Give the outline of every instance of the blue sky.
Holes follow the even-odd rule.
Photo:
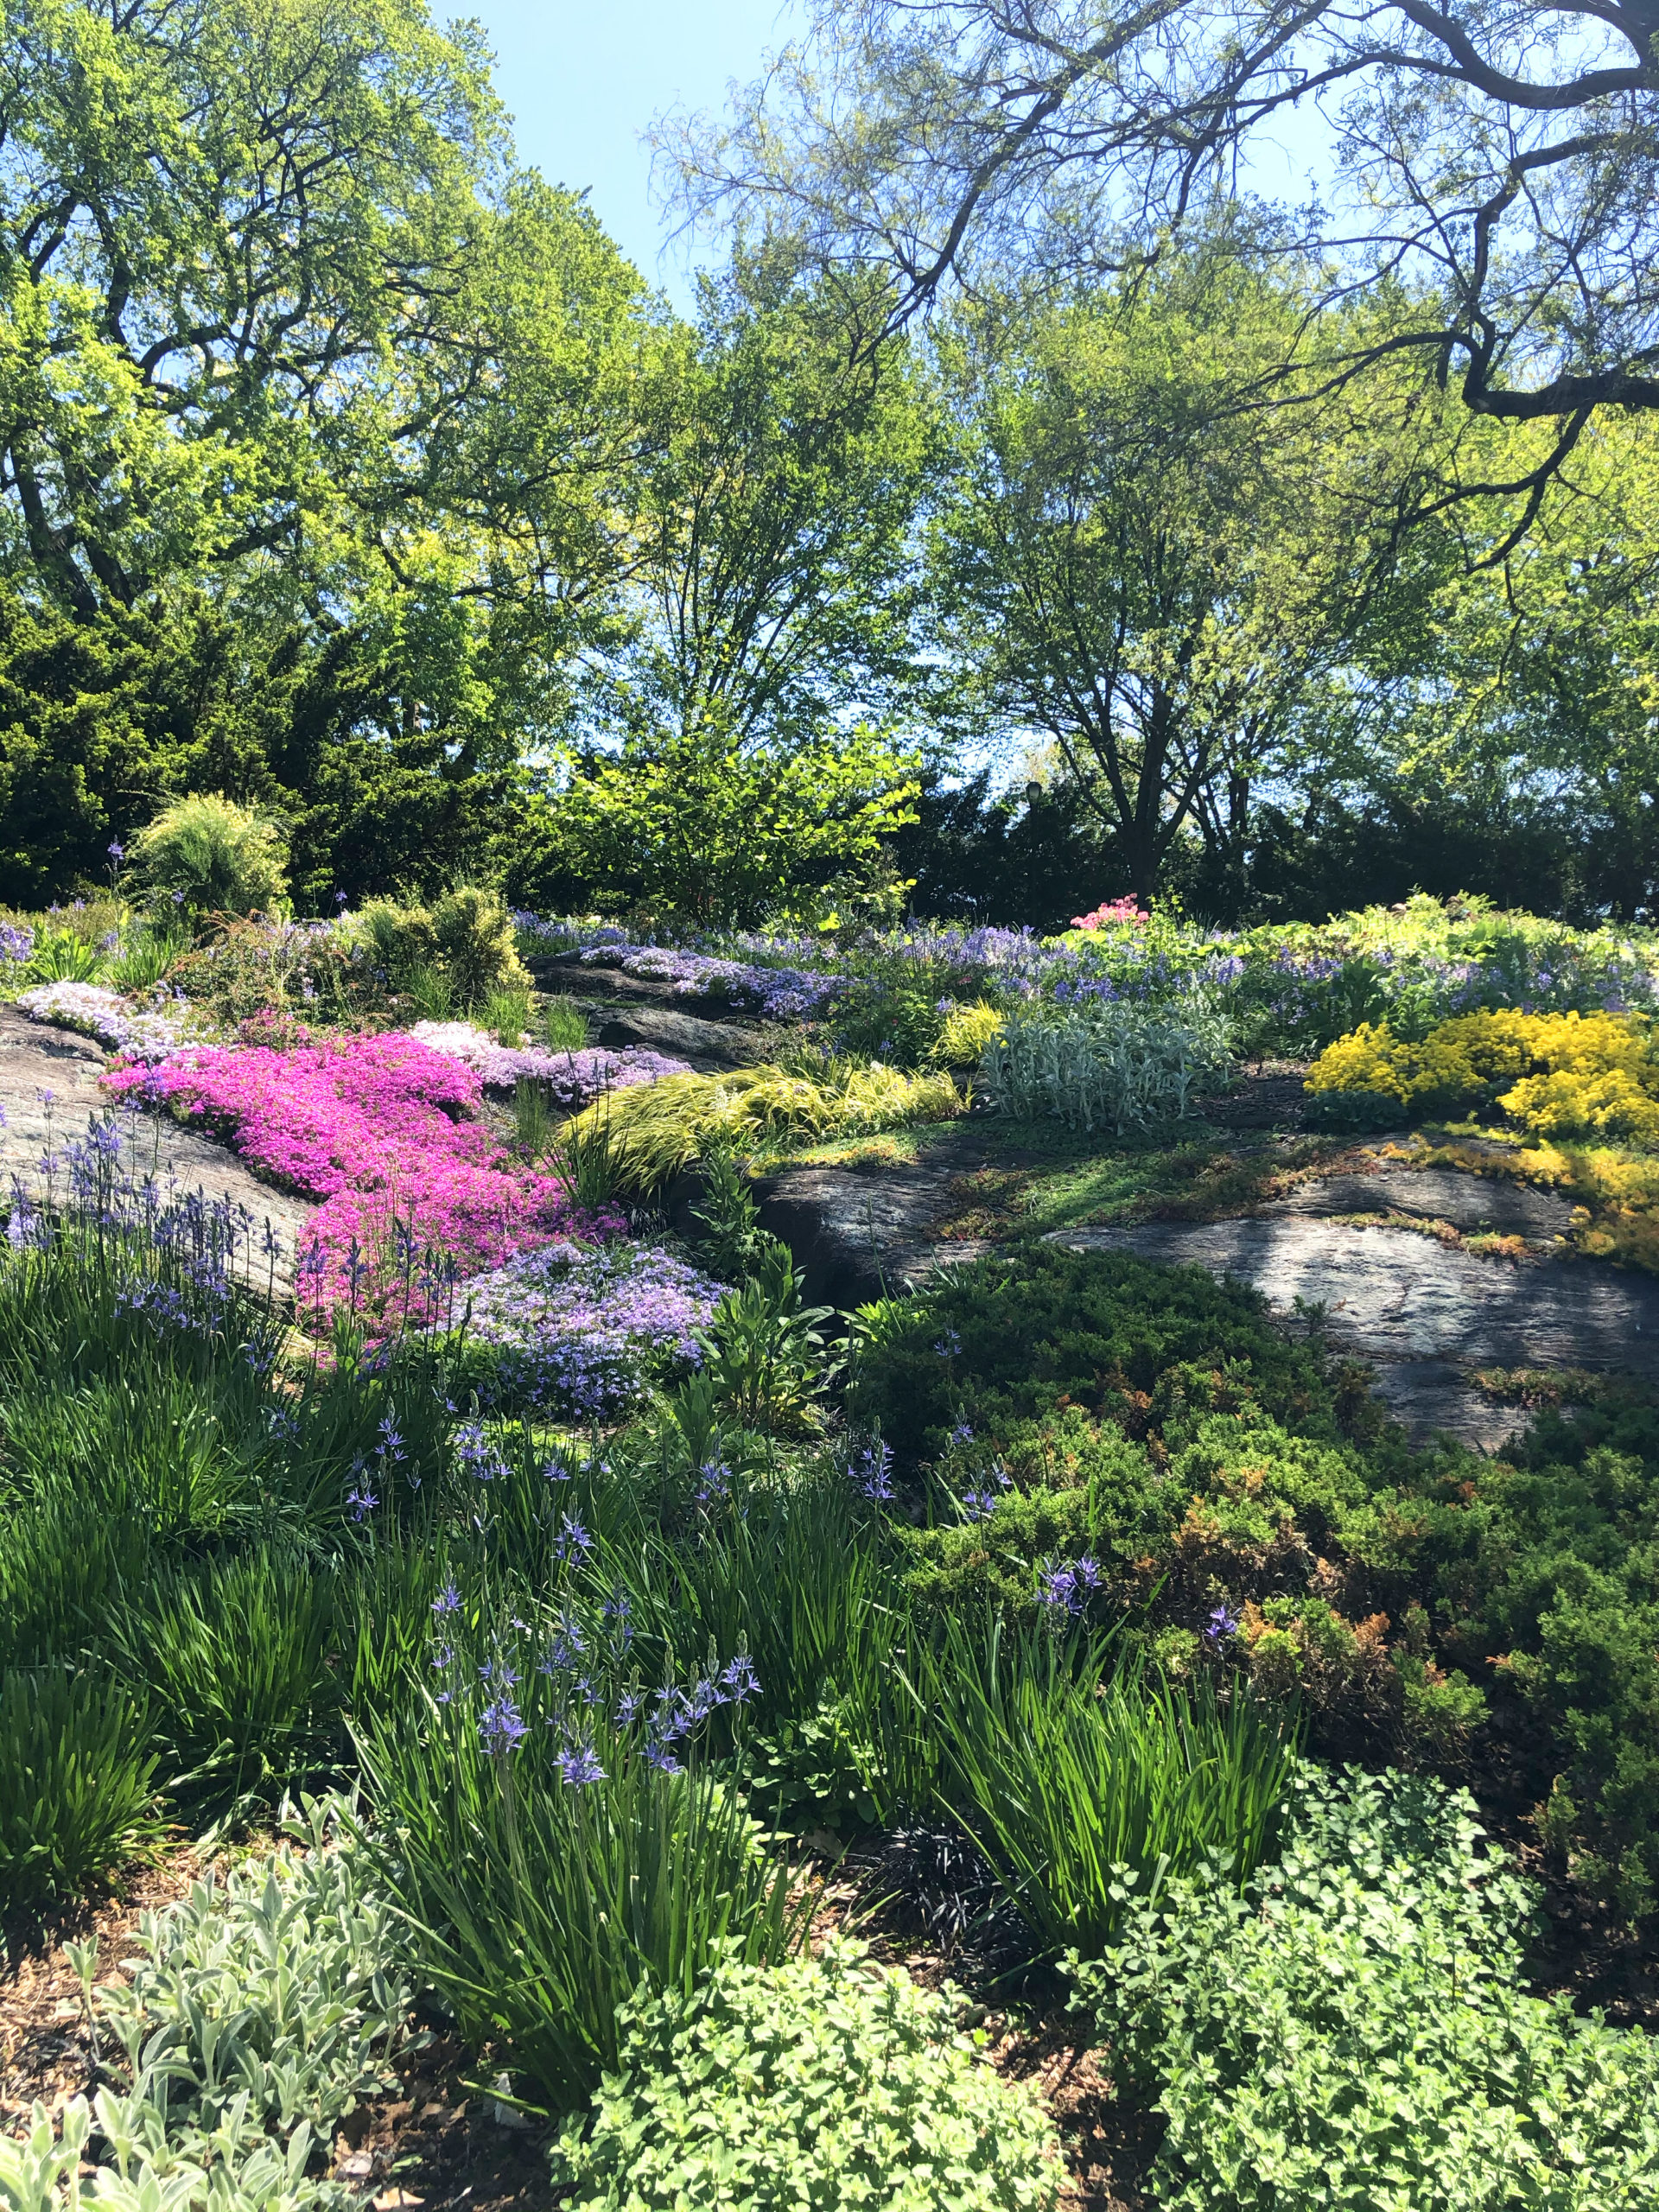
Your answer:
[[[759,73],[765,51],[787,41],[791,16],[788,0],[622,0],[621,4],[576,6],[565,0],[459,0],[454,9],[481,22],[497,57],[496,86],[512,115],[519,156],[556,182],[590,189],[592,204],[613,237],[651,282],[663,284],[683,307],[690,303],[682,250],[661,256],[665,231],[650,200],[650,151],[639,140],[655,115],[681,102],[691,109],[722,108],[729,80],[747,82]]]
[[[481,22],[496,55],[496,86],[512,116],[519,156],[555,182],[587,189],[605,226],[651,283],[663,286],[683,312],[691,306],[685,246],[667,246],[667,227],[653,207],[650,188],[651,155],[641,138],[655,116],[680,104],[694,110],[724,108],[729,83],[747,84],[760,73],[766,50],[785,43],[804,20],[793,0],[625,0],[607,8],[550,0],[453,0],[454,9]],[[1264,194],[1302,197],[1310,162],[1323,163],[1330,137],[1313,114],[1287,114],[1253,149],[1244,179]],[[717,249],[705,243],[693,250],[711,259]]]

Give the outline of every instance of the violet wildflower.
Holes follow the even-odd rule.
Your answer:
[[[485,1749],[493,1756],[502,1756],[515,1750],[527,1732],[522,1715],[510,1696],[505,1693],[484,1708],[480,1719],[480,1732]]]
[[[891,1501],[893,1492],[891,1472],[893,1458],[891,1447],[878,1435],[856,1446],[848,1460],[848,1472],[861,1494],[874,1503]]]
[[[557,1762],[563,1779],[568,1785],[579,1786],[606,1779],[607,1776],[590,1744],[568,1745],[559,1755]]]
[[[437,1597],[432,1603],[430,1610],[436,1615],[446,1616],[460,1611],[461,1601],[455,1583],[452,1580],[448,1581]]]
[[[1210,1614],[1202,1633],[1205,1642],[1215,1647],[1236,1635],[1240,1622],[1240,1616],[1224,1603],[1216,1606]]]
[[[759,1691],[760,1685],[751,1658],[747,1653],[740,1653],[721,1673],[719,1682],[729,1702],[741,1705]]]
[[[348,1491],[346,1503],[353,1509],[354,1520],[360,1524],[378,1504],[378,1497],[364,1484]]]
[[[957,1423],[950,1432],[951,1441],[957,1444],[967,1444],[974,1440],[975,1432],[971,1425],[963,1420]]]
[[[593,1539],[588,1531],[568,1513],[562,1516],[562,1528],[554,1541],[553,1548],[557,1558],[563,1562],[573,1555],[580,1559],[592,1548]]]
[[[961,1344],[958,1333],[953,1329],[947,1329],[940,1338],[934,1342],[932,1349],[937,1356],[948,1359],[960,1352]]]

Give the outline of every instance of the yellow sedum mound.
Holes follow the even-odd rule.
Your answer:
[[[1510,1011],[1484,1011],[1441,1023],[1420,1043],[1397,1039],[1386,1024],[1363,1025],[1325,1050],[1311,1068],[1306,1087],[1312,1095],[1364,1092],[1394,1100],[1414,1117],[1440,1116],[1494,1103],[1528,1131],[1541,1138],[1600,1137],[1645,1147],[1659,1146],[1659,1031],[1642,1014],[1529,1014]]]

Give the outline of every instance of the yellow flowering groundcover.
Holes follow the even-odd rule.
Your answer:
[[[1312,1096],[1362,1092],[1395,1102],[1414,1118],[1440,1117],[1496,1107],[1534,1136],[1544,1139],[1597,1138],[1659,1149],[1659,1031],[1647,1016],[1631,1014],[1525,1014],[1502,1009],[1471,1014],[1439,1024],[1421,1042],[1397,1039],[1386,1023],[1363,1024],[1323,1052],[1310,1070],[1306,1086]]]

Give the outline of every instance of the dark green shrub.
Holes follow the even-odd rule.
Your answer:
[[[154,1846],[162,1833],[152,1782],[157,1759],[148,1750],[144,1707],[108,1674],[51,1666],[41,1669],[10,1669],[0,1672],[0,1914],[74,1897],[102,1880],[120,1864]]]
[[[880,1429],[904,1463],[936,1456],[964,1415],[978,1428],[1035,1418],[1067,1404],[1104,1416],[1147,1412],[1137,1402],[1160,1389],[1163,1421],[1192,1403],[1203,1409],[1250,1405],[1305,1432],[1335,1437],[1334,1395],[1313,1347],[1292,1342],[1273,1322],[1260,1295],[1243,1286],[1218,1283],[1198,1267],[1166,1268],[1123,1254],[1080,1254],[1043,1244],[1011,1255],[993,1255],[937,1280],[856,1361],[850,1395],[857,1416]]]

